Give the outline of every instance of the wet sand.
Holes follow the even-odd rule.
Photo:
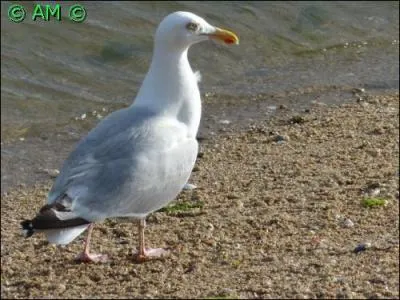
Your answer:
[[[231,124],[201,142],[201,153],[190,181],[199,188],[182,192],[169,208],[149,217],[146,232],[148,247],[170,247],[171,254],[164,259],[137,264],[132,261],[131,252],[137,245],[137,228],[130,222],[120,223],[110,220],[96,226],[93,235],[93,250],[109,254],[111,261],[105,264],[75,264],[74,257],[82,249],[82,237],[64,248],[48,245],[40,234],[26,240],[20,236],[19,221],[32,215],[43,203],[52,182],[51,177],[36,186],[9,189],[1,198],[1,298],[252,298],[399,298],[399,94],[377,96],[365,96],[361,101],[332,107],[315,103],[307,112],[297,113],[283,107],[270,119],[242,128],[236,128]],[[365,197],[385,199],[385,205],[376,207],[364,207],[361,202]]]

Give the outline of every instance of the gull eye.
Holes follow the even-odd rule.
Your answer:
[[[188,30],[193,31],[197,31],[197,30],[199,27],[200,26],[196,23],[191,22],[187,24],[186,27]]]

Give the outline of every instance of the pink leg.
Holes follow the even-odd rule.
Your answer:
[[[107,255],[97,254],[93,254],[89,253],[90,244],[90,240],[94,224],[90,224],[88,228],[88,233],[86,238],[84,247],[84,251],[77,256],[75,260],[86,263],[93,262],[107,262],[108,260]]]
[[[145,225],[145,221],[146,220],[142,219],[139,222],[139,227],[138,225],[139,231],[139,250],[136,254],[135,256],[136,261],[141,262],[143,262],[152,258],[153,257],[161,257],[169,253],[169,251],[165,249],[161,248],[151,248],[145,249],[144,232]]]

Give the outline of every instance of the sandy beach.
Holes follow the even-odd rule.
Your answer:
[[[369,96],[349,104],[329,106],[316,103],[304,112],[296,112],[280,107],[272,119],[258,121],[245,128],[235,128],[234,124],[227,124],[225,129],[201,142],[201,152],[190,181],[197,189],[183,191],[175,202],[148,218],[146,236],[149,247],[170,247],[170,255],[162,259],[139,264],[133,262],[131,254],[138,244],[136,227],[135,223],[110,220],[96,226],[93,233],[93,251],[109,254],[111,262],[103,264],[76,264],[73,257],[82,249],[83,236],[64,248],[48,245],[41,234],[28,239],[21,237],[19,222],[31,216],[43,205],[53,179],[28,186],[10,189],[1,197],[1,298],[202,298],[215,299],[238,298],[399,298],[399,94]],[[376,205],[365,205],[365,199],[379,200]]]

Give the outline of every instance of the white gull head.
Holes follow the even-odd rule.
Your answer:
[[[211,25],[202,18],[190,12],[185,12],[179,11],[171,14],[164,18],[157,28],[155,39],[156,48],[160,42],[166,49],[169,46],[174,49],[181,48],[179,49],[184,49],[196,43],[210,39],[210,38],[222,41],[228,44],[238,44],[239,40],[235,34],[231,32]]]

